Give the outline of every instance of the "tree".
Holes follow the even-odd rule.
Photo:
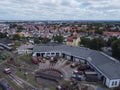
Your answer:
[[[6,38],[7,36],[7,34],[5,33],[0,33],[0,38]]]
[[[24,30],[25,29],[21,26],[20,26],[18,27],[17,28],[17,32],[20,32]]]
[[[17,24],[9,24],[11,25],[8,27],[13,28],[17,27]]]
[[[42,43],[45,44],[51,41],[50,40],[50,39],[47,38],[43,38]]]
[[[54,36],[54,41],[57,41],[59,43],[63,43],[64,37],[61,35],[56,35],[58,36]]]
[[[34,38],[34,42],[35,44],[39,44],[40,42],[39,38]]]
[[[113,41],[111,45],[112,51],[112,55],[117,58],[120,58],[120,39]]]
[[[90,39],[85,37],[82,37],[80,38],[81,40],[80,44],[84,45],[84,47],[90,47],[90,42],[91,40]]]
[[[101,34],[103,34],[103,30],[96,29],[95,32],[97,34],[103,35]]]
[[[112,42],[118,39],[116,38],[118,37],[113,36],[109,38],[107,42],[107,46],[111,46]]]
[[[100,50],[101,50],[101,48],[105,46],[105,40],[104,42],[103,38],[99,37],[100,38],[93,38],[95,39],[91,40],[90,47],[91,49]]]
[[[17,34],[16,34],[12,36],[12,39],[15,40],[20,40],[20,36]]]

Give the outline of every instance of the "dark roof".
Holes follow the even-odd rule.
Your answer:
[[[118,62],[119,61],[107,55],[102,52],[93,50],[87,48],[81,47],[76,47],[64,45],[39,45],[37,47],[36,45],[33,49],[33,52],[45,52],[56,51],[68,54],[68,55],[72,55],[76,57],[78,57],[86,60],[90,63],[97,69],[107,77],[110,79],[120,79],[120,63]]]
[[[82,57],[83,59],[87,57],[91,52],[94,52],[91,50],[86,48],[80,47],[76,47],[64,45],[38,45],[33,48],[33,52],[45,52],[56,51],[68,54],[69,55],[73,55],[77,57]]]
[[[102,73],[106,74],[104,75],[110,78],[111,79],[120,79],[120,62],[117,60],[101,52],[93,52],[90,56],[92,60],[92,61],[89,62],[91,63],[101,71],[102,71]]]
[[[9,50],[11,50],[13,48],[3,43],[0,43],[0,47],[1,46]]]
[[[1,40],[0,43],[6,44],[10,44],[14,42],[11,40]]]

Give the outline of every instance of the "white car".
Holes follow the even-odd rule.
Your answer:
[[[4,73],[9,74],[11,73],[11,69],[9,68],[5,68],[4,71]]]
[[[82,75],[84,73],[82,71],[74,70],[73,73],[74,74]]]

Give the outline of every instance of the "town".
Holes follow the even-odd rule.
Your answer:
[[[0,79],[0,88],[5,88],[5,90],[120,90],[120,22],[118,21],[76,21],[64,21],[59,21],[0,21]]]

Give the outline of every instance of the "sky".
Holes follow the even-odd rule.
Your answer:
[[[0,20],[120,20],[120,4],[119,2],[120,0],[0,0]]]

